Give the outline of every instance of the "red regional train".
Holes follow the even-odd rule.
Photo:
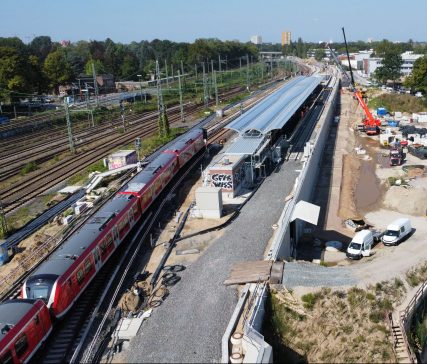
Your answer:
[[[43,299],[54,316],[59,318],[66,314],[97,273],[125,238],[130,230],[178,171],[197,153],[204,147],[203,129],[195,129],[186,133],[169,148],[160,154],[118,192],[115,197],[105,204],[75,233],[57,249],[53,255],[28,277],[23,286],[21,294],[22,298],[37,299]]]
[[[0,304],[0,364],[24,363],[28,362],[36,351],[49,335],[52,329],[51,317],[48,308],[42,300],[17,299],[6,301]]]

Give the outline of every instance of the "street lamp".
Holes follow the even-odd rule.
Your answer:
[[[139,78],[140,92],[141,100],[142,102],[142,84],[141,79],[142,75],[141,74],[137,74],[137,78],[138,76]],[[146,103],[146,100],[145,101]]]

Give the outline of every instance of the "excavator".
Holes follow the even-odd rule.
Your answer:
[[[353,75],[348,48],[345,32],[344,28],[342,28],[346,50],[351,79],[348,75],[343,68],[340,62],[333,51],[327,42],[326,47],[328,48],[333,59],[344,76],[346,77],[350,84],[350,88],[354,94],[354,96],[358,101],[364,112],[366,116],[363,122],[363,128],[364,132],[368,135],[375,135],[380,133],[381,121],[374,118],[368,107],[365,102],[362,92],[356,88]]]

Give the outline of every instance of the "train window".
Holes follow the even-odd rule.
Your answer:
[[[78,284],[81,284],[83,282],[84,278],[84,276],[83,269],[79,269],[81,270],[78,270],[76,276]]]
[[[24,334],[16,341],[15,346],[15,351],[17,356],[20,357],[24,355],[28,348],[28,343],[27,336]]]
[[[88,274],[91,270],[92,267],[90,259],[87,259],[84,264],[85,272],[85,274]]]
[[[7,351],[0,359],[0,364],[11,364],[13,363],[13,359],[11,351]]]
[[[127,217],[126,216],[119,222],[118,226],[119,232],[121,234],[129,224]]]

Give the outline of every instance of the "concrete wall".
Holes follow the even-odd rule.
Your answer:
[[[330,85],[333,89],[324,107],[324,111],[321,115],[310,140],[314,144],[312,154],[304,164],[300,174],[295,184],[292,194],[283,211],[279,221],[279,229],[277,230],[275,240],[269,253],[267,258],[275,260],[280,259],[288,259],[293,256],[295,243],[291,238],[290,230],[291,228],[290,220],[294,206],[300,200],[310,201],[316,182],[322,155],[327,138],[330,126],[333,121],[339,90],[339,81],[337,77],[333,77]],[[305,223],[300,221],[296,221],[296,242],[301,234]]]

